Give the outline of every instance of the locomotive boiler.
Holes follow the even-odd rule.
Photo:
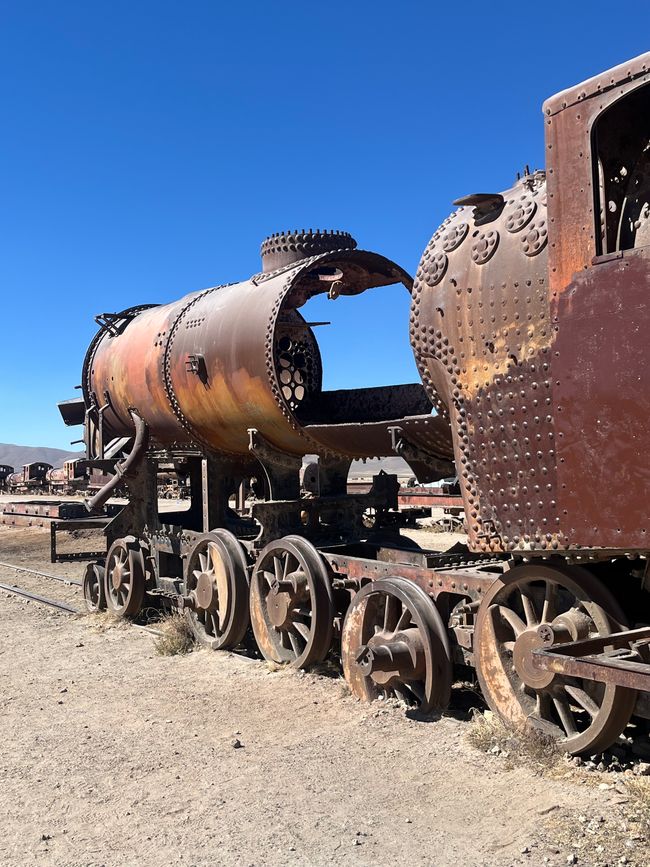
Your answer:
[[[262,246],[263,270],[248,280],[195,293],[174,304],[103,314],[82,368],[83,398],[60,405],[67,423],[84,423],[88,459],[114,476],[87,504],[97,510],[121,482],[129,489],[129,503],[107,528],[108,556],[85,571],[84,592],[90,610],[106,605],[118,615],[136,616],[144,599],[186,613],[198,639],[214,649],[238,646],[249,630],[265,658],[303,668],[338,651],[351,692],[364,700],[394,694],[423,713],[440,712],[450,701],[454,676],[474,667],[490,707],[515,726],[534,725],[555,736],[574,754],[610,746],[634,714],[647,714],[638,693],[650,690],[647,485],[650,442],[650,385],[643,354],[650,284],[650,53],[557,95],[544,104],[547,169],[523,172],[508,191],[467,195],[431,239],[413,281],[398,265],[375,253],[360,251],[347,233],[293,233],[271,236]],[[399,283],[411,293],[410,338],[422,383],[330,392],[323,390],[321,360],[312,326],[299,311],[314,294],[355,295],[377,286]],[[347,494],[345,482],[353,457],[401,455],[421,483],[457,474],[464,501],[469,544],[446,552],[421,549],[399,531],[396,478],[379,472],[368,494]],[[156,469],[171,460],[188,466],[191,496],[188,510],[159,514],[156,499]],[[261,495],[252,502],[234,494],[250,477],[262,478]],[[309,468],[314,482],[304,489],[303,456],[316,455]]]
[[[452,455],[448,426],[431,416],[431,404],[421,384],[327,392],[322,389],[322,363],[314,332],[299,310],[312,296],[326,292],[332,300],[341,295],[357,295],[373,287],[400,283],[409,292],[413,279],[396,264],[375,253],[360,251],[349,233],[308,231],[274,235],[262,245],[262,272],[245,281],[195,292],[174,303],[99,317],[102,326],[85,359],[82,381],[85,408],[88,412],[88,455],[97,458],[107,440],[134,434],[136,413],[161,446],[193,441],[209,451],[239,455],[250,454],[250,430],[275,449],[291,455],[315,454],[356,457],[391,454],[390,427],[403,422],[413,439],[442,464],[449,465]]]

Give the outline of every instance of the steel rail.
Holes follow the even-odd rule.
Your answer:
[[[7,585],[0,582],[0,591],[4,591],[27,599],[45,605],[59,609],[70,614],[78,614],[82,612],[67,603],[61,602],[47,598],[15,586]],[[131,625],[138,629],[145,631],[156,636],[162,636],[162,632],[146,625],[132,623]],[[34,572],[36,570],[25,570]],[[71,582],[78,584],[81,582]],[[1,563],[0,565],[7,565]]]
[[[69,579],[63,576],[54,575],[50,573],[31,569],[0,561],[0,567],[9,568],[19,572],[23,572],[35,575],[49,579],[61,582],[67,585],[78,586],[82,586],[82,582],[73,579]]]
[[[79,610],[63,602],[56,601],[25,590],[21,588],[0,583],[0,590],[35,601],[41,604],[56,608],[71,614],[78,614]]]

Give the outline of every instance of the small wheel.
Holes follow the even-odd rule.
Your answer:
[[[250,613],[253,630],[259,649],[266,659],[280,663],[288,663],[298,668],[304,668],[325,658],[332,644],[334,611],[332,592],[328,574],[322,559],[312,544],[299,536],[288,536],[267,545],[261,552],[252,575],[250,597]]]
[[[618,629],[624,618],[615,599],[591,573],[580,567],[528,564],[515,567],[493,583],[484,598],[478,612],[474,638],[476,669],[484,696],[492,710],[513,726],[520,728],[531,725],[559,739],[566,750],[574,754],[603,751],[613,743],[628,723],[636,702],[636,691],[615,685],[600,683],[539,670],[532,666],[532,652],[540,648],[582,639],[607,635]]]
[[[107,608],[115,614],[121,617],[133,617],[140,611],[144,597],[145,589],[145,570],[143,550],[139,543],[132,536],[122,539],[117,539],[111,546],[107,555],[105,568],[104,583]]]
[[[370,701],[381,696],[396,696],[424,714],[440,713],[450,702],[452,679],[452,662],[447,630],[433,601],[419,586],[401,577],[390,577],[366,584],[353,598],[345,619],[342,635],[342,657],[344,673],[353,694],[363,700]]]
[[[96,613],[102,610],[106,609],[106,600],[104,582],[104,567],[97,563],[89,563],[86,567],[84,574],[82,587],[84,600],[87,610],[91,613]]]
[[[227,530],[219,528],[198,539],[187,561],[185,582],[187,594],[194,599],[195,609],[186,608],[186,616],[198,641],[212,649],[235,647],[242,641],[249,624],[249,593],[248,566],[245,553],[236,537]]]

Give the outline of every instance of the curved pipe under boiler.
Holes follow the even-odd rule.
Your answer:
[[[129,473],[132,468],[145,453],[148,443],[148,427],[145,421],[133,410],[129,410],[134,424],[135,435],[133,448],[124,461],[116,464],[114,475],[92,498],[85,500],[85,507],[89,513],[97,512],[104,506],[125,475]]]

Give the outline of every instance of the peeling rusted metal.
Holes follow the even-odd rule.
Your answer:
[[[236,284],[220,286],[189,295],[176,303],[99,317],[102,329],[88,351],[83,374],[84,399],[88,416],[90,458],[101,458],[109,440],[134,434],[130,412],[137,409],[157,442],[168,445],[193,442],[216,451],[244,455],[249,451],[248,429],[254,429],[276,449],[298,456],[307,453],[359,457],[394,454],[389,428],[398,423],[408,428],[409,436],[425,454],[445,465],[438,477],[453,471],[451,443],[447,421],[431,417],[431,405],[421,384],[331,392],[323,391],[320,353],[313,331],[298,310],[314,294],[355,295],[375,286],[402,283],[410,292],[412,280],[401,268],[378,254],[354,249],[354,242],[346,235],[345,249],[336,249],[341,234],[305,235],[288,250],[277,269]],[[270,246],[292,246],[275,237]],[[336,277],[336,294],[332,294],[332,275]]]
[[[503,550],[539,552],[598,547],[628,551],[648,551],[650,530],[643,507],[648,480],[647,465],[637,458],[650,452],[650,391],[647,386],[644,343],[650,313],[647,288],[650,277],[650,192],[647,179],[650,101],[650,53],[546,102],[547,171],[525,172],[504,195],[467,196],[434,235],[420,263],[413,289],[411,340],[423,381],[440,412],[449,416],[472,548],[484,551]],[[620,473],[621,466],[634,467],[634,472]]]

